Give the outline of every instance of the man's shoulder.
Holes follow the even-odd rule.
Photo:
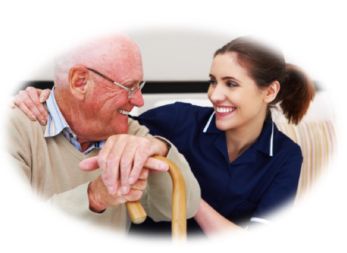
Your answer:
[[[34,153],[40,153],[41,149],[37,147],[42,147],[45,140],[44,135],[44,131],[45,127],[41,126],[38,122],[31,121],[20,109],[14,108],[9,111],[7,125],[7,145],[9,153],[13,156],[20,160],[25,159],[28,163]]]
[[[149,132],[148,128],[143,125],[140,124],[137,119],[134,119],[130,117],[128,119],[129,128],[128,129],[128,134],[140,136],[146,136]]]
[[[24,112],[17,107],[13,108],[12,107],[9,111],[9,117],[10,121],[21,122],[22,124],[29,125],[34,123]]]
[[[39,122],[37,121],[33,121],[23,112],[18,108],[16,107],[17,108],[12,108],[10,109],[8,114],[10,126],[10,131],[12,127],[16,128],[18,130],[23,129],[23,131],[28,131],[26,132],[33,131],[38,131],[44,133],[44,131],[46,127],[45,126],[41,126]]]

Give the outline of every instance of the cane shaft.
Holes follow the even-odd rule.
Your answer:
[[[176,165],[165,157],[155,156],[156,159],[166,162],[169,166],[169,173],[171,177],[173,190],[172,191],[172,238],[175,240],[182,240],[186,239],[187,222],[186,221],[186,197],[185,182],[183,177],[180,171]],[[143,207],[139,201],[133,202],[127,202],[126,204],[129,216],[132,222],[136,224],[140,224],[145,220],[147,216],[145,211]]]

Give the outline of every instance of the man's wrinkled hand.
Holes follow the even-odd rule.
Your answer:
[[[98,156],[83,160],[80,164],[80,169],[87,171],[94,170],[100,167],[101,171],[101,177],[109,193],[113,195],[120,189],[123,194],[127,194],[132,186],[138,179],[144,167],[157,171],[167,171],[169,168],[165,162],[152,158],[152,156],[159,154],[165,155],[167,151],[167,147],[163,148],[161,141],[158,140],[152,137],[148,138],[123,134],[111,136],[107,141]]]
[[[120,190],[116,191],[113,195],[109,194],[109,193],[100,176],[98,178],[91,182],[88,188],[88,196],[91,210],[98,212],[101,212],[111,206],[116,206],[124,203],[130,201],[136,201],[140,200],[145,190],[147,185],[148,173],[148,169],[143,169],[138,179],[135,183],[131,185],[130,189],[127,194],[123,194]]]

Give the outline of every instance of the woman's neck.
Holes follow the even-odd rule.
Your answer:
[[[226,137],[227,145],[229,160],[231,162],[235,160],[246,150],[256,141],[260,134],[262,130],[265,119],[265,116],[261,116],[255,118],[248,122],[244,125],[234,129],[226,130]]]

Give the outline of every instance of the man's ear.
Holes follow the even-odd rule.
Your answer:
[[[69,77],[68,75],[69,81],[69,87],[72,94],[78,99],[83,100],[90,84],[89,79],[89,73],[88,69],[83,66],[77,65],[69,69]]]
[[[280,85],[279,81],[275,80],[265,89],[265,96],[264,101],[269,104],[270,103],[275,99],[280,89]]]

